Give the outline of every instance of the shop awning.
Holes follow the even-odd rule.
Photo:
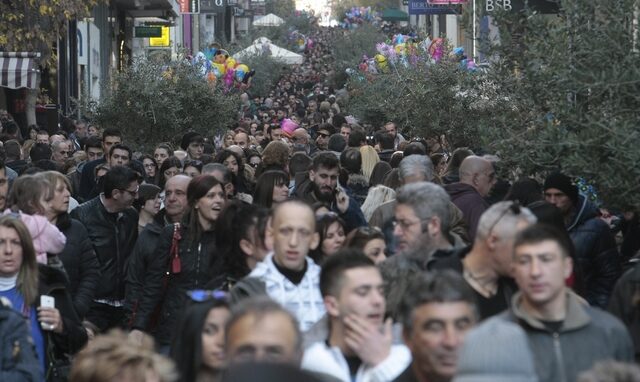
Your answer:
[[[405,12],[398,9],[393,8],[389,8],[382,11],[381,19],[384,21],[408,21],[409,19],[409,15]]]
[[[14,89],[25,88],[35,89],[37,84],[37,78],[39,74],[38,66],[34,59],[39,58],[41,53],[23,52],[0,52],[0,87],[6,87]]]

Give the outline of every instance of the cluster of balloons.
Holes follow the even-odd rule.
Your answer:
[[[211,47],[202,52],[198,52],[192,60],[192,64],[199,66],[202,74],[211,84],[216,84],[218,80],[222,80],[228,90],[235,85],[246,88],[250,86],[250,80],[255,74],[255,70],[251,70],[246,64],[237,63],[235,59],[231,57],[226,50]]]
[[[478,68],[473,60],[467,58],[462,47],[456,48],[450,51],[446,40],[442,38],[429,39],[429,38],[419,41],[416,37],[398,34],[385,42],[376,44],[376,49],[377,53],[372,57],[364,56],[358,66],[358,71],[351,69],[346,72],[351,76],[359,80],[363,80],[371,75],[383,73],[388,73],[391,68],[401,65],[407,68],[414,67],[421,62],[429,64],[435,64],[446,58],[460,63],[460,69],[471,72],[475,72]]]
[[[288,35],[288,41],[291,48],[295,51],[304,52],[306,48],[313,48],[314,44],[314,41],[303,34],[297,30],[291,30]]]
[[[368,7],[353,7],[345,13],[345,17],[340,25],[343,29],[352,29],[366,22],[371,22],[375,21],[377,16],[378,16],[377,12],[373,11],[370,6]]]

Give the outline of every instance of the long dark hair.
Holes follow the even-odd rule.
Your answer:
[[[322,251],[322,243],[326,237],[329,227],[334,223],[339,223],[342,227],[345,232],[345,236],[347,234],[345,226],[345,222],[334,212],[328,212],[316,218],[316,232],[319,234],[320,238],[317,248],[310,253],[310,257],[318,264],[321,264],[323,262],[325,255]]]
[[[240,241],[244,239],[259,245],[263,244],[266,225],[269,215],[269,211],[257,205],[252,205],[239,201],[235,200],[228,203],[223,210],[217,222],[215,231],[218,254],[223,260],[223,273],[229,277],[237,280],[245,276],[250,273],[250,269],[247,263],[247,256],[240,246]]]
[[[277,186],[284,184],[288,185],[289,177],[284,171],[274,170],[273,170],[262,173],[257,180],[255,190],[253,196],[253,204],[268,208],[271,208],[273,204],[273,189]]]
[[[214,187],[218,185],[222,188],[224,195],[224,186],[214,177],[210,175],[201,175],[192,179],[189,183],[187,189],[187,198],[189,206],[189,209],[185,215],[184,221],[185,221],[189,229],[189,239],[192,242],[199,242],[202,232],[202,228],[198,220],[198,212],[195,207],[199,199],[203,197]]]
[[[170,356],[174,361],[180,374],[180,381],[187,382],[196,381],[198,374],[202,367],[203,362],[202,358],[202,333],[207,316],[212,309],[221,308],[229,309],[228,303],[222,299],[213,299],[203,302],[195,302],[186,309],[177,330],[174,335],[170,352]]]
[[[179,172],[182,172],[183,166],[182,162],[178,158],[174,156],[170,156],[164,161],[160,167],[158,177],[158,186],[164,189],[165,184],[167,180],[164,173],[167,170],[172,167],[177,167],[179,170]]]

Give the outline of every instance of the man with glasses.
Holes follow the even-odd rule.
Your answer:
[[[335,128],[330,123],[324,123],[319,125],[316,131],[316,138],[315,142],[318,149],[321,150],[328,150],[328,144],[330,136],[335,133]]]
[[[463,212],[464,218],[468,228],[468,238],[472,241],[474,240],[480,217],[487,209],[489,206],[485,199],[489,194],[493,186],[496,182],[496,174],[491,162],[481,157],[472,155],[465,158],[459,168],[460,182],[446,185],[445,188],[450,197],[452,202]]]
[[[135,244],[137,237],[138,214],[131,206],[137,196],[140,179],[136,172],[124,166],[117,166],[110,169],[103,178],[103,192],[96,197],[84,203],[72,211],[71,216],[81,222],[86,228],[100,264],[101,278],[94,301],[85,319],[96,325],[102,332],[111,328],[123,326],[124,321],[124,312],[123,305],[125,285],[124,280],[124,267]]]
[[[502,312],[510,306],[511,297],[517,289],[511,277],[513,243],[518,232],[535,223],[537,219],[529,209],[519,206],[516,202],[506,201],[493,205],[481,216],[473,246],[466,248],[447,257],[437,259],[431,264],[430,270],[451,269],[461,274],[468,285],[472,288],[475,293],[480,319],[484,319]]]

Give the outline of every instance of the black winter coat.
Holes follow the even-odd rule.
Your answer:
[[[610,299],[608,310],[617,317],[625,324],[631,335],[634,345],[636,362],[640,361],[640,262],[637,262],[632,269],[628,270],[620,279],[617,283]]]
[[[63,323],[63,333],[59,334],[49,331],[43,331],[45,342],[45,350],[49,344],[52,340],[53,346],[53,353],[56,359],[64,359],[67,354],[75,354],[83,348],[88,340],[87,333],[82,325],[81,321],[75,310],[71,297],[67,289],[68,288],[67,279],[63,272],[57,269],[42,265],[38,265],[39,279],[39,284],[38,286],[39,296],[46,295],[54,297],[55,301],[55,307],[59,310]],[[47,368],[49,360],[50,355],[47,351]],[[37,303],[41,300],[38,296]]]
[[[169,345],[188,298],[186,291],[197,289],[202,289],[215,277],[221,274],[222,260],[215,257],[215,241],[213,232],[206,232],[201,235],[201,239],[196,242],[189,240],[189,228],[183,223],[180,230],[179,251],[181,269],[179,274],[172,274],[165,280],[166,273],[170,270],[171,261],[169,256],[174,232],[174,225],[164,227],[160,235],[156,255],[147,270],[144,283],[143,294],[138,312],[132,325],[134,329],[146,330],[158,304],[162,304],[155,334],[155,338],[160,345]]]
[[[110,213],[104,208],[99,196],[84,203],[72,211],[71,216],[81,222],[86,228],[99,262],[101,277],[96,291],[95,298],[102,299],[122,300],[124,296],[124,270],[125,264],[136,242],[138,230],[138,214],[133,208],[129,208],[119,213]]]
[[[607,223],[597,217],[596,207],[580,195],[575,217],[566,228],[574,244],[576,252],[576,258],[582,274],[586,291],[586,299],[591,305],[605,309],[614,286],[621,273],[621,262],[614,237]]]
[[[62,262],[69,280],[69,292],[72,298],[74,306],[79,317],[83,318],[89,310],[91,304],[93,300],[98,283],[100,279],[100,267],[94,250],[86,229],[78,220],[72,219],[65,213],[58,217],[56,224],[57,228],[66,236],[66,243],[64,249],[58,256]]]
[[[156,215],[151,223],[149,223],[139,235],[135,246],[128,260],[126,268],[125,305],[126,316],[130,326],[135,321],[143,294],[146,273],[157,254],[156,250],[158,245],[163,228],[167,225],[165,218],[165,213],[163,209]]]

